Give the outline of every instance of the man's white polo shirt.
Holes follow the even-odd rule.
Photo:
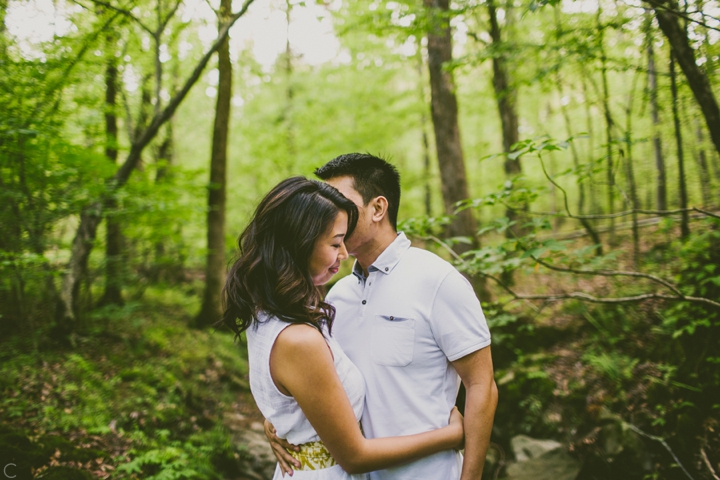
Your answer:
[[[490,334],[479,302],[469,283],[452,265],[430,252],[412,247],[404,234],[400,233],[395,240],[368,269],[369,274],[366,279],[356,261],[352,274],[340,280],[329,292],[327,299],[337,310],[332,332],[342,348],[363,374],[367,387],[362,426],[367,438],[414,434],[446,426],[459,389],[460,379],[450,362],[490,345]],[[461,456],[454,451],[444,451],[404,466],[371,473],[371,480],[457,480],[460,475]]]

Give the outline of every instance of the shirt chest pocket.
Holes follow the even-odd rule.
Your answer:
[[[375,315],[372,326],[371,343],[372,357],[374,362],[379,365],[392,366],[405,366],[412,362],[413,358],[415,339],[415,320],[411,318],[386,315]]]

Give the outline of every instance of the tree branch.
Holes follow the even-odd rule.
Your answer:
[[[159,24],[157,32],[162,32],[165,28],[170,20],[175,14],[182,3],[183,0],[178,0],[170,11],[160,24]]]
[[[678,11],[674,9],[662,6],[658,6],[657,8],[664,11],[683,19],[689,22],[697,24],[703,27],[708,29],[720,32],[720,28],[709,25],[703,21],[694,19],[688,14],[690,13],[698,13],[704,17],[710,18],[714,20],[718,20],[718,19],[701,11],[690,12],[687,14]],[[632,5],[626,1],[623,2],[628,6],[635,8],[639,7],[636,5]]]
[[[526,301],[533,300],[558,301],[568,299],[575,299],[595,303],[615,304],[620,303],[632,303],[655,299],[700,303],[720,308],[720,303],[703,297],[686,296],[669,283],[657,277],[635,272],[614,272],[623,276],[633,276],[644,277],[656,281],[677,292],[676,295],[659,294],[654,292],[632,296],[607,298],[598,297],[582,292],[575,292],[558,294],[538,295],[527,295],[518,293],[493,275],[481,271],[476,273],[492,280],[512,296],[513,300],[522,300]],[[454,259],[468,268],[468,262],[454,251],[443,240],[431,235],[424,238],[435,242],[449,252]],[[608,276],[601,273],[590,273],[590,271],[580,271],[572,273],[594,274]]]
[[[706,452],[705,452],[704,448],[701,448],[700,451],[704,462],[710,471],[712,475],[715,480],[720,480],[720,479],[713,468],[711,463],[707,456]]]
[[[686,209],[664,210],[658,210],[636,209],[610,214],[583,215],[567,214],[567,218],[578,219],[605,219],[622,217],[637,214],[664,216],[676,215],[685,212],[697,212],[710,217],[720,219],[720,215],[697,207],[690,207]],[[549,212],[525,211],[526,214],[541,216],[558,216],[563,214],[559,212]],[[517,209],[517,207],[513,207],[508,204],[503,202],[509,209]]]
[[[622,276],[646,278],[664,286],[680,297],[684,297],[684,295],[676,286],[665,280],[656,276],[639,272],[625,271],[601,270],[586,270],[567,268],[555,266],[546,262],[543,260],[533,257],[534,260],[539,264],[551,270],[563,272],[587,275],[612,277],[613,276]]]
[[[140,155],[145,146],[153,139],[159,129],[167,120],[171,118],[175,111],[197,81],[213,55],[218,49],[227,36],[230,29],[239,18],[244,15],[254,0],[246,0],[241,10],[231,16],[228,21],[218,32],[218,37],[213,45],[205,54],[186,81],[180,91],[172,97],[167,106],[160,112],[154,116],[150,124],[136,140],[132,142],[130,153],[126,160],[113,177],[112,181],[118,186],[122,186],[127,180],[140,159]]]
[[[89,39],[82,47],[75,57],[65,68],[61,77],[52,87],[48,89],[50,93],[46,95],[46,98],[51,96],[52,93],[60,92],[64,83],[66,82],[72,69],[78,64],[90,47],[94,40],[110,26],[114,22],[118,15],[119,14],[115,14],[106,21],[100,28],[93,32]],[[45,101],[41,101],[36,104],[32,114],[28,118],[32,119],[38,114],[46,103]],[[60,104],[61,97],[59,94],[54,103],[47,112],[49,114],[56,111]]]
[[[681,301],[686,301],[692,303],[701,303],[720,308],[720,303],[702,297],[682,296],[683,297],[654,293],[650,293],[632,296],[622,297],[612,297],[610,298],[598,297],[582,292],[573,292],[564,294],[534,295],[514,294],[515,300],[536,300],[557,301],[567,299],[574,299],[583,300],[592,303],[605,303],[607,304],[632,303],[655,299]]]
[[[611,214],[589,215],[575,215],[570,212],[568,196],[567,191],[552,178],[547,171],[541,154],[537,151],[537,155],[543,172],[546,178],[556,187],[562,192],[566,214],[570,218],[581,220],[604,219],[616,218],[635,214],[658,215],[671,215],[694,211],[714,218],[720,219],[720,215],[697,207],[692,207],[684,209],[666,210],[657,210],[635,209],[628,210]],[[526,214],[539,215],[556,216],[561,214],[556,212],[542,212],[524,211]],[[514,207],[510,207],[506,204],[509,208],[514,209]]]
[[[679,459],[672,450],[665,440],[660,437],[655,436],[647,433],[643,431],[634,425],[626,422],[622,423],[627,426],[632,430],[640,435],[653,440],[660,442],[672,456],[677,464],[690,479],[695,480],[694,479],[681,463]]]
[[[117,12],[126,16],[134,21],[143,29],[150,34],[154,36],[154,31],[147,26],[129,10],[123,8],[117,7],[113,5],[108,2],[101,0],[89,0],[96,5],[102,6]],[[80,6],[89,10],[90,9],[77,0],[70,0],[74,3]]]

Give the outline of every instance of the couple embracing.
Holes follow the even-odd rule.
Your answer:
[[[265,196],[239,240],[240,256],[230,270],[225,287],[226,310],[222,321],[236,333],[247,332],[251,391],[266,421],[266,432],[278,460],[274,480],[289,474],[299,480],[480,480],[490,436],[497,398],[490,352],[490,336],[480,304],[468,281],[451,265],[430,252],[412,247],[404,234],[396,231],[401,181],[395,166],[369,154],[347,154],[336,158],[314,172],[323,182],[294,177],[281,182]],[[352,273],[337,282],[324,299],[320,287],[329,281],[349,254],[356,258]],[[453,407],[461,380],[466,387],[465,418]]]

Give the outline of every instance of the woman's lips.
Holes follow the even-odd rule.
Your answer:
[[[331,267],[329,270],[330,272],[334,274],[338,273],[339,269],[339,265],[338,267]]]

